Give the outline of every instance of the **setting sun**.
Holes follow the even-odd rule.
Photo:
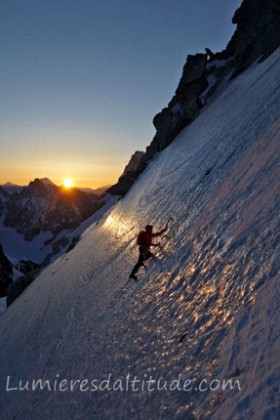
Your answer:
[[[63,184],[64,188],[65,188],[69,189],[73,187],[73,182],[71,178],[66,178],[63,180]]]

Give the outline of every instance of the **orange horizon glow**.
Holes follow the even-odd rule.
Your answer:
[[[83,188],[96,189],[108,187],[108,188],[113,185],[117,183],[118,179],[113,180],[110,182],[111,181],[106,181],[98,183],[83,182],[83,181],[80,183],[75,181],[71,186],[69,186],[65,185],[64,180],[63,181],[59,180],[54,180],[48,177],[56,186],[62,186],[67,189],[76,188]],[[42,178],[46,178],[46,176],[36,176],[28,178],[22,179],[15,179],[11,178],[5,179],[0,179],[0,186],[10,183],[20,187],[28,186],[30,182],[37,178],[41,179]]]
[[[74,183],[72,179],[73,178],[66,177],[68,178],[63,179],[63,187],[66,189],[70,189],[74,187]]]
[[[102,159],[84,158],[82,163],[80,160],[74,161],[66,158],[62,161],[57,160],[45,159],[35,157],[29,160],[16,159],[12,162],[3,161],[0,167],[0,186],[9,182],[21,186],[26,186],[36,178],[49,178],[56,186],[62,186],[65,178],[71,178],[74,187],[81,188],[88,188],[95,189],[115,184],[123,172],[128,159],[121,159],[109,156]]]
[[[65,185],[65,182],[68,178],[66,184],[72,182],[71,187],[80,188],[87,188],[96,189],[105,187],[110,186],[116,183],[121,174],[116,171],[116,173],[112,175],[108,173],[98,174],[93,174],[91,178],[91,176],[83,177],[79,177],[77,171],[71,176],[56,176],[45,171],[43,172],[39,171],[34,172],[29,175],[22,174],[22,176],[13,174],[9,175],[11,171],[1,171],[0,167],[0,185],[3,185],[9,182],[18,186],[27,186],[32,181],[37,178],[41,179],[43,178],[47,178],[51,181],[58,186],[63,186],[69,189],[70,185]]]

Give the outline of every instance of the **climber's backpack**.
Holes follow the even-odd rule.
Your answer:
[[[146,232],[144,231],[140,231],[137,237],[137,245],[142,246],[146,245],[147,241],[146,240]]]

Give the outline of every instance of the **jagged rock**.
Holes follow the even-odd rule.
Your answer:
[[[118,183],[114,185],[107,190],[108,193],[114,195],[123,196],[130,188],[138,177],[140,175],[141,171],[137,170],[138,171],[133,171],[128,173],[124,175],[119,179]]]
[[[108,191],[113,194],[123,195],[127,192],[137,178],[143,171],[151,159],[159,152],[168,146],[177,136],[183,128],[194,120],[203,106],[229,78],[242,71],[258,58],[266,59],[280,44],[280,5],[279,0],[245,0],[236,12],[233,18],[233,23],[237,23],[237,28],[226,49],[221,52],[214,53],[206,47],[205,54],[188,55],[182,76],[174,96],[166,108],[155,116],[153,122],[156,129],[156,133],[151,143],[147,148],[145,155],[141,157],[137,170],[128,176],[124,176],[119,182]]]
[[[62,249],[68,245],[69,241],[68,237],[62,236],[62,238],[61,238],[57,241],[52,244],[52,250],[53,254],[56,254],[60,252],[61,250]]]
[[[174,96],[166,108],[165,108],[154,117],[153,123],[156,129],[156,133],[151,143],[147,148],[145,156],[143,156],[139,164],[138,170],[144,170],[149,160],[153,158],[156,153],[166,148],[186,125],[192,122],[199,112],[203,105],[199,95],[208,87],[207,77],[208,73],[206,68],[207,58],[207,54],[197,54],[193,56],[189,54],[187,61],[184,67],[182,76]]]
[[[13,268],[11,263],[4,253],[1,243],[0,246],[0,297],[6,296],[8,287],[9,287],[13,280],[12,278],[13,272]]]
[[[148,162],[154,157],[156,153],[166,148],[174,139],[182,129],[194,119],[203,105],[199,95],[208,87],[206,66],[207,60],[207,54],[198,54],[194,56],[189,55],[185,64],[180,82],[174,96],[166,108],[165,108],[154,117],[153,123],[156,129],[156,133],[151,143],[147,148],[145,154],[141,156],[136,169],[129,174],[126,173],[120,177],[118,183],[109,189],[108,192],[115,195],[124,195],[129,189],[140,174],[145,168]]]
[[[7,308],[31,283],[33,281],[33,277],[29,276],[21,276],[15,281],[10,285],[7,291],[7,300],[6,298]]]
[[[114,185],[107,190],[108,193],[114,195],[118,195],[122,196],[127,192],[134,182],[135,180],[139,175],[141,171],[138,170],[139,163],[144,155],[144,152],[138,151],[136,151],[132,156],[129,162],[125,168],[123,173],[119,179],[117,184]]]
[[[20,260],[17,265],[16,267],[18,270],[19,271],[25,274],[27,274],[37,271],[41,268],[41,265],[29,259],[27,260]]]
[[[170,124],[171,120],[171,113],[169,109],[168,108],[164,108],[160,113],[156,114],[153,120],[153,124],[154,124],[156,130],[158,131],[162,129],[162,127],[167,126]]]
[[[136,171],[139,163],[141,159],[144,154],[144,152],[140,151],[136,151],[132,156],[129,162],[126,166],[123,173],[120,178],[121,178],[128,174],[128,173]]]
[[[130,173],[121,176],[117,184],[110,188],[108,192],[115,195],[119,195],[123,196],[130,188],[139,175],[143,172],[148,163],[156,154],[164,149],[171,143],[184,127],[193,121],[198,114],[203,105],[201,98],[202,94],[208,86],[208,82],[207,77],[212,70],[207,69],[208,53],[203,54],[189,55],[185,64],[180,82],[174,96],[168,105],[159,113],[154,117],[153,122],[156,129],[156,133],[151,143],[146,149],[146,153],[142,155],[136,169]]]
[[[172,128],[172,113],[170,109],[168,108],[164,108],[160,113],[155,116],[153,122],[157,132],[151,145],[155,153],[165,148],[168,144]]]
[[[207,64],[208,71],[207,74],[208,86],[201,96],[202,103],[207,103],[219,88],[229,79],[233,72],[233,59],[223,52],[215,54],[215,58],[209,60]]]
[[[188,55],[186,63],[183,69],[183,73],[177,89],[175,93],[175,97],[184,96],[187,89],[189,89],[191,84],[201,79],[205,76],[205,65],[207,61],[207,54],[197,54],[195,55]]]
[[[47,195],[49,190],[45,184],[44,182],[37,178],[35,180],[30,182],[28,188],[29,192],[34,196],[43,197]]]
[[[73,249],[74,249],[78,242],[79,242],[80,238],[80,236],[76,236],[74,237],[73,237],[71,242],[68,248],[67,247],[66,253],[68,253]]]
[[[265,60],[280,44],[280,5],[279,0],[244,0],[240,8],[235,13],[232,22],[237,24],[237,28],[227,48],[231,55],[234,55],[235,63],[235,70],[236,74],[240,73],[257,59]]]
[[[206,53],[207,55],[207,59],[215,59],[215,55],[209,48],[205,48]]]

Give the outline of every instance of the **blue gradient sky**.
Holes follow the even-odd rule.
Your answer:
[[[0,184],[8,181],[23,184],[36,177],[49,177],[59,185],[64,177],[72,177],[77,185],[94,187],[115,182],[134,150],[145,150],[155,133],[152,123],[153,116],[168,104],[178,84],[187,55],[204,51],[205,46],[219,52],[225,47],[235,28],[230,22],[234,12],[242,4],[240,0],[44,0],[2,0],[0,22],[1,89],[0,104]]]

